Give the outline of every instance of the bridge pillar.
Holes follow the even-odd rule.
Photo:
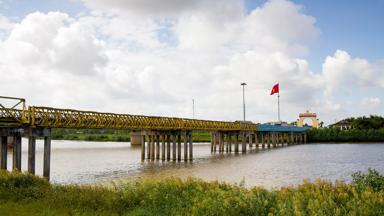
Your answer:
[[[302,134],[300,134],[302,133],[298,134],[299,138],[299,143],[302,144],[303,138]]]
[[[229,153],[233,152],[232,151],[232,134],[230,133],[228,133],[228,139]]]
[[[160,137],[159,133],[156,133],[155,137],[156,143],[156,160],[159,160],[160,158]]]
[[[257,150],[258,148],[259,140],[258,142],[259,137],[257,132],[255,132],[255,145]]]
[[[193,159],[193,136],[192,131],[190,131],[188,137],[189,135],[189,160],[192,161]]]
[[[246,142],[247,144],[246,133],[244,132],[242,132],[242,153],[245,153],[246,151]]]
[[[151,151],[150,149],[151,154],[150,158],[152,161],[155,160],[155,135],[151,134],[150,137],[151,135],[151,143],[150,147],[151,145]]]
[[[141,142],[141,160],[144,161],[145,159],[145,146],[146,148],[145,141],[145,134],[143,134],[143,131],[141,135],[140,134]]]
[[[14,145],[13,152],[13,170],[21,171],[21,149],[22,151],[21,134],[18,132],[16,132],[14,136],[14,142],[13,147]]]
[[[187,161],[188,159],[188,132],[186,131],[183,132],[184,140],[184,161]]]
[[[284,138],[285,134],[283,131],[281,134],[280,132],[280,146],[282,146],[283,148],[284,144],[284,140],[285,136]]]
[[[215,152],[214,151],[214,134],[215,133],[211,132],[211,153]]]
[[[177,136],[176,132],[173,132],[172,135],[172,160],[175,161],[176,161],[176,157],[177,141]]]
[[[224,151],[225,140],[225,136],[224,132],[220,132],[220,149],[221,151],[219,152],[223,153]]]
[[[181,134],[182,133],[178,132],[178,138],[177,153],[178,153],[177,158],[178,161],[181,161]]]
[[[7,142],[7,138],[6,134],[2,133],[0,133],[1,134],[0,147],[1,152],[0,155],[0,168],[6,170],[7,168],[7,153],[8,147]]]
[[[51,149],[51,129],[49,128],[45,128],[44,130],[43,128],[44,142],[44,154],[43,171],[43,176],[49,180],[50,178],[50,167]]]
[[[28,172],[34,175],[35,173],[35,168],[36,144],[36,130],[33,128],[29,128],[28,135]]]
[[[171,145],[170,141],[171,135],[168,133],[166,136],[167,148],[166,146],[167,152],[167,161],[170,161],[171,155]]]
[[[239,135],[238,131],[235,135],[235,152],[236,154],[239,153]]]
[[[270,148],[272,147],[272,135],[269,131],[267,138],[267,147]]]
[[[151,145],[150,138],[151,138],[149,134],[148,135],[148,131],[146,134],[147,140],[147,159],[150,159],[151,155],[151,153],[150,148],[151,150]]]
[[[229,144],[228,137],[229,139],[228,134],[229,133],[225,133],[224,135],[224,139],[225,151],[227,154],[229,151]]]
[[[249,133],[248,137],[249,141],[248,139],[249,145],[248,143],[250,149],[251,148],[253,147],[253,134],[251,133]]]
[[[304,144],[307,144],[307,135],[308,134],[304,133]]]
[[[265,146],[264,140],[264,136],[263,132],[260,132],[261,141],[261,145],[263,145],[260,147],[265,148],[264,144]]]
[[[134,131],[130,132],[130,142],[132,146],[138,146],[142,145],[142,135],[141,131]]]
[[[212,138],[213,152],[215,152],[216,154],[217,148],[218,133],[216,132],[212,132],[211,134]]]
[[[218,134],[219,140],[218,138],[219,142],[219,153],[222,153],[223,152],[222,148],[223,142],[223,133],[219,132]]]
[[[163,134],[161,136],[162,140],[161,138],[162,143],[161,148],[161,160],[164,161],[165,161],[166,157],[165,159],[166,155],[166,135],[163,131]]]

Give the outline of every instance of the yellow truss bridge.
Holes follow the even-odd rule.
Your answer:
[[[306,142],[306,135],[304,131],[289,127],[267,128],[262,127],[257,130],[256,125],[251,122],[238,121],[234,122],[202,120],[181,118],[148,116],[97,112],[36,106],[25,107],[25,99],[0,96],[0,169],[7,169],[8,138],[12,138],[13,152],[13,170],[21,170],[21,147],[22,137],[28,137],[28,172],[35,174],[36,137],[44,137],[44,143],[43,176],[49,179],[50,175],[51,141],[51,128],[98,129],[126,129],[131,130],[131,144],[141,145],[141,160],[166,160],[181,161],[182,158],[186,161],[193,160],[193,140],[192,131],[211,131],[211,152],[232,153],[247,152],[247,148],[272,148]]]
[[[123,114],[95,112],[96,111],[85,111],[70,109],[63,109],[40,106],[30,106],[26,109],[25,99],[0,96],[0,99],[4,99],[16,101],[12,106],[7,106],[0,104],[0,126],[13,126],[18,127],[23,126],[27,126],[47,128],[64,128],[87,129],[128,129],[137,130],[141,129],[150,130],[187,130],[210,131],[256,131],[256,124],[249,122],[243,122],[239,121],[233,122],[220,121],[202,120],[184,118],[166,117],[150,116]]]

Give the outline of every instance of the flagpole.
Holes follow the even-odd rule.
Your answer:
[[[281,121],[280,116],[280,102],[279,101],[280,95],[278,91],[278,121],[280,122]]]

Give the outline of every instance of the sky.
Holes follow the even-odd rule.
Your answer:
[[[351,0],[327,1],[285,0],[120,0],[0,0],[0,95],[26,98],[28,105],[32,105],[145,115],[185,117],[192,118],[192,98],[195,102],[195,118],[232,121],[242,119],[242,87],[240,83],[245,82],[246,120],[257,122],[277,121],[277,96],[269,94],[274,83],[280,83],[281,116],[283,121],[292,122],[298,118],[298,114],[307,110],[317,113],[320,121],[329,124],[347,117],[369,115],[384,115],[384,44],[382,40],[384,36],[383,19],[384,1],[378,0],[365,1]]]

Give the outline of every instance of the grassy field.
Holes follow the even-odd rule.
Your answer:
[[[216,182],[206,182],[195,179],[190,179],[183,181],[179,179],[170,179],[158,181],[140,181],[127,183],[108,188],[100,186],[56,185],[51,185],[44,179],[25,174],[0,172],[0,215],[384,215],[384,177],[372,169],[367,174],[357,173],[353,176],[354,182],[350,184],[339,182],[332,183],[319,180],[313,183],[305,182],[299,185],[273,190],[266,190],[262,188],[245,188],[240,185],[233,185]]]

